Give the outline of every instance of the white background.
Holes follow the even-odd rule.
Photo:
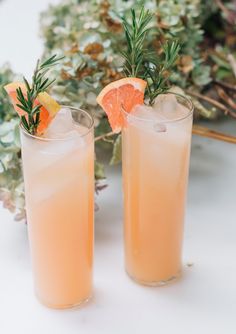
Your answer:
[[[125,275],[123,267],[121,174],[119,168],[108,169],[108,179],[109,187],[97,198],[100,209],[96,216],[94,291],[94,298],[84,308],[62,311],[50,310],[39,304],[33,295],[32,278],[30,265],[26,226],[18,222],[14,222],[10,213],[0,207],[0,334],[7,334],[76,334],[157,334],[188,334],[236,334],[236,178],[236,146],[201,138],[194,137],[191,160],[190,178],[185,235],[183,277],[174,284],[160,288],[147,288],[134,283]],[[0,5],[0,65],[9,60],[15,71],[29,75],[33,68],[35,61],[41,54],[43,47],[38,35],[39,31],[38,17],[40,11],[46,8],[48,3],[55,3],[59,1],[35,0],[4,0]],[[229,130],[235,134],[236,123],[232,121],[226,123],[213,125],[224,130]],[[193,266],[188,268],[187,264],[192,262]]]

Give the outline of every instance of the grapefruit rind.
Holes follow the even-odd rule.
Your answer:
[[[37,97],[38,100],[43,107],[48,110],[50,116],[53,117],[54,117],[61,108],[61,107],[48,93],[44,92],[41,92]]]

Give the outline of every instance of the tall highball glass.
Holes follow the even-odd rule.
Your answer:
[[[137,109],[136,113],[127,114],[123,109],[125,124],[122,135],[124,210],[125,265],[127,273],[135,280],[145,285],[161,285],[171,281],[179,276],[181,272],[181,261],[186,195],[189,170],[189,162],[193,113],[193,105],[188,99],[177,94],[168,93],[159,96],[152,108]]]
[[[70,107],[62,107],[72,114],[75,130],[66,134],[63,138],[47,138],[30,135],[21,127],[21,134],[22,154],[25,189],[28,230],[33,270],[36,295],[41,302],[52,308],[65,308],[75,306],[87,300],[92,294],[93,241],[94,199],[94,157],[93,120],[87,112]]]

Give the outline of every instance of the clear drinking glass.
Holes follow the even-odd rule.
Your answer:
[[[188,177],[193,111],[193,105],[188,99],[177,94],[169,93],[159,96],[153,108],[145,110],[135,114],[129,114],[123,111],[126,124],[122,133],[122,150],[124,205],[125,260],[126,264],[126,270],[130,277],[142,284],[151,285],[162,285],[178,277],[181,271],[181,257],[186,194]]]
[[[92,295],[93,238],[94,204],[94,152],[93,129],[93,119],[88,113],[82,110],[69,107],[64,108],[70,109],[76,131],[66,134],[65,138],[45,138],[30,135],[21,127],[21,137],[23,166],[26,200],[27,218],[29,238],[36,295],[43,304],[55,308],[63,308],[75,306],[87,300]]]

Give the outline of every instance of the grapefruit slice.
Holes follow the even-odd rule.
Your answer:
[[[43,105],[40,109],[40,121],[39,125],[37,129],[37,133],[38,135],[42,135],[45,131],[50,123],[57,113],[61,108],[61,106],[48,94],[45,92],[41,92],[37,97],[35,101],[34,106],[39,105]],[[14,82],[4,86],[4,88],[10,97],[14,108],[20,117],[24,115],[27,119],[27,113],[23,110],[16,105],[21,103],[18,101],[16,89],[20,87],[21,88],[24,95],[26,96],[26,87],[24,83],[18,82]]]
[[[147,82],[141,79],[137,78],[130,77],[128,78],[124,78],[113,82],[106,86],[100,93],[97,98],[97,102],[103,109],[107,115],[111,127],[113,131],[117,133],[121,130],[124,125],[124,118],[122,112],[122,107],[128,114],[132,110],[134,106],[144,103],[144,93],[147,83]]]

